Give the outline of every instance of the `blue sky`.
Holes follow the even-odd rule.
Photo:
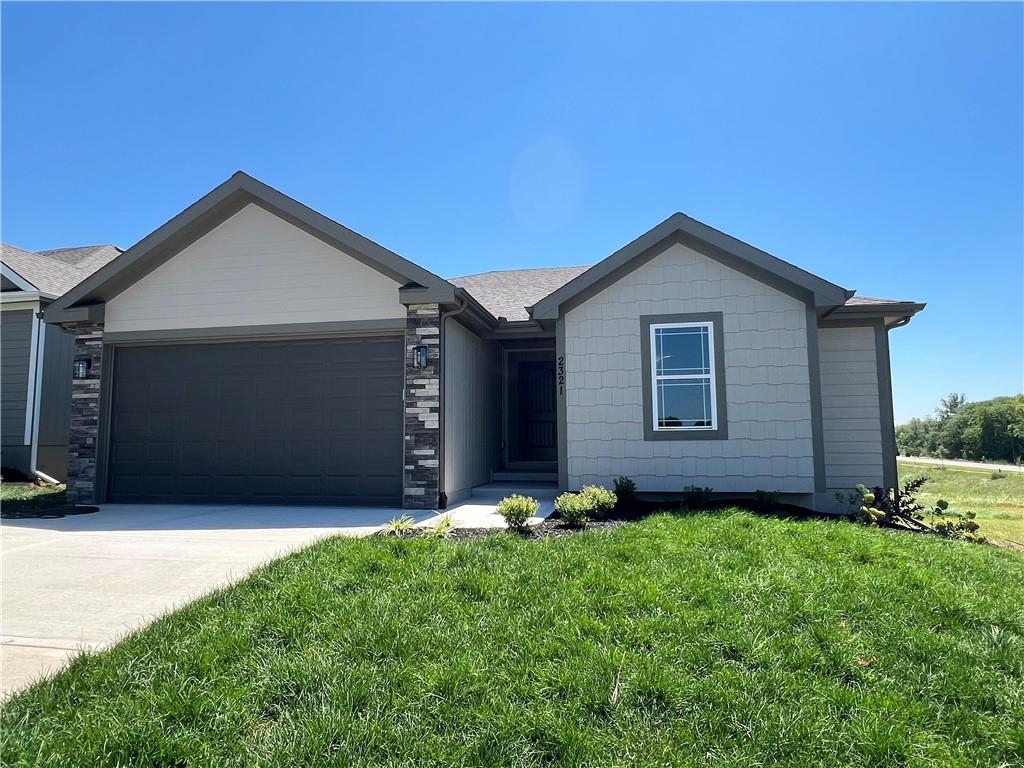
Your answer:
[[[676,5],[4,4],[2,12],[2,238],[28,250],[100,242],[130,246],[240,168],[445,277],[501,268],[593,263],[679,210],[862,294],[927,301],[930,307],[909,326],[891,334],[896,420],[927,414],[951,390],[979,399],[1022,390],[1024,346],[1024,204],[1022,12],[1021,4]]]

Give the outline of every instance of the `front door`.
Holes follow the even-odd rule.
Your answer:
[[[557,460],[555,367],[553,360],[518,361],[518,454],[516,460],[526,462],[548,462]]]

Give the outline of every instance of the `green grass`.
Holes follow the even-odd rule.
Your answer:
[[[611,531],[536,542],[504,534],[470,542],[386,539],[328,540],[262,568],[247,580],[156,622],[106,652],[81,658],[62,674],[17,696],[0,713],[3,765],[218,766],[344,765],[617,766],[1019,765],[1024,758],[1024,557],[1005,550],[836,522],[784,520],[726,511],[680,517],[661,515]]]
[[[900,482],[904,482],[908,479],[923,476],[928,478],[919,495],[920,501],[931,507],[940,497],[949,502],[952,508],[958,511],[975,511],[982,534],[994,540],[1008,540],[1024,546],[1024,473],[1002,472],[1003,477],[997,480],[991,477],[999,469],[995,465],[992,470],[981,470],[919,465],[905,462],[898,462]]]
[[[0,504],[4,509],[13,510],[23,510],[39,506],[50,506],[64,502],[65,486],[61,485],[42,486],[31,483],[2,482],[0,486]]]

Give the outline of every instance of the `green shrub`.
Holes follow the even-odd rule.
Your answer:
[[[781,494],[776,491],[770,491],[756,490],[754,496],[754,506],[756,511],[764,513],[770,512],[776,509],[780,505]]]
[[[628,506],[636,501],[636,485],[634,481],[628,477],[624,476],[619,476],[614,481],[614,491],[618,503],[624,506]]]
[[[978,533],[979,526],[975,519],[975,513],[970,511],[960,513],[949,508],[949,503],[943,499],[939,499],[932,510],[930,510],[932,527],[935,532],[943,537],[983,543],[987,541],[985,537]]]
[[[683,490],[683,504],[688,508],[693,509],[708,505],[712,497],[712,488],[708,487],[700,487],[693,485],[688,485]]]
[[[602,518],[606,516],[614,509],[617,502],[617,498],[616,494],[601,486],[585,486],[581,491],[581,495],[587,498],[590,502],[593,508],[592,514],[594,518]]]
[[[567,492],[560,495],[555,502],[555,508],[564,522],[571,527],[584,527],[594,514],[594,505],[592,500],[582,493],[571,493]]]
[[[400,537],[410,534],[413,530],[415,522],[410,515],[404,515],[400,517],[391,519],[380,532],[386,536],[396,536]]]
[[[857,522],[866,525],[872,525],[881,524],[886,517],[885,510],[876,505],[876,493],[859,483],[849,497],[852,515]]]
[[[502,499],[498,504],[497,511],[504,519],[509,530],[520,531],[526,530],[529,518],[535,516],[539,508],[539,502],[533,498],[517,494],[513,494]]]

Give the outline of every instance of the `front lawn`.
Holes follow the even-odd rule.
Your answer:
[[[64,485],[39,485],[34,483],[20,482],[1,482],[0,487],[0,508],[4,513],[19,514],[25,514],[37,509],[49,508],[64,505],[66,497],[66,490]]]
[[[982,534],[996,541],[1010,541],[1024,547],[1024,473],[1000,471],[996,464],[989,470],[921,465],[898,461],[900,484],[909,479],[924,476],[929,479],[919,494],[920,501],[930,508],[940,498],[950,502],[952,508],[958,511],[975,511]]]
[[[774,519],[729,510],[688,516],[661,515],[611,531],[537,542],[504,534],[469,542],[381,539],[331,539],[264,567],[247,580],[156,622],[105,653],[80,659],[58,677],[12,699],[0,714],[3,765],[193,765],[214,766],[355,765],[821,766],[1019,765],[1024,758],[1024,556],[994,548],[830,521]]]

